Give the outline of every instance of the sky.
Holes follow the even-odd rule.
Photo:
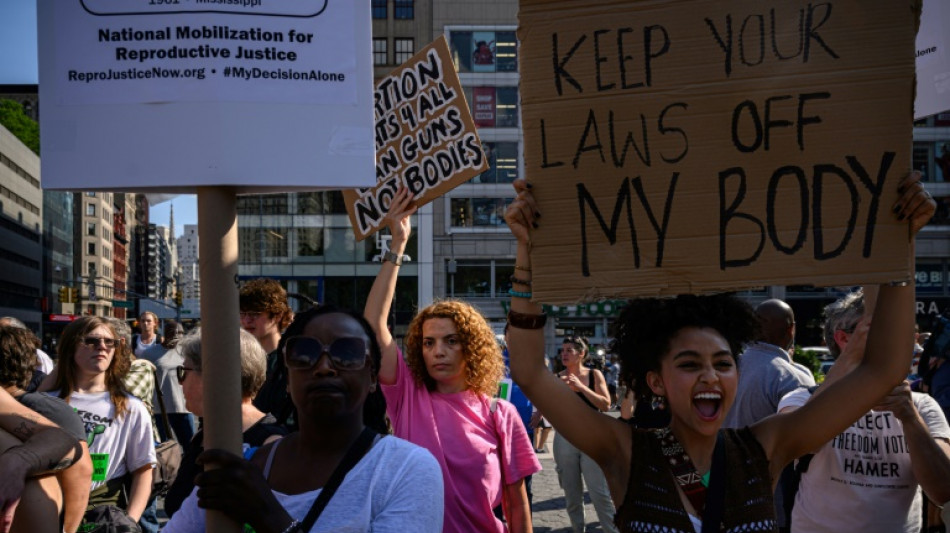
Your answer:
[[[36,0],[0,0],[0,84],[38,84],[36,21]],[[150,222],[168,227],[170,206],[174,205],[176,237],[182,235],[184,224],[197,224],[197,203],[195,195],[181,195],[168,202],[154,205],[150,213]]]

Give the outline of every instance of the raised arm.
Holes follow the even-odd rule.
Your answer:
[[[19,439],[20,444],[9,447],[0,454],[0,506],[0,531],[6,531],[12,521],[13,514],[23,490],[26,478],[64,469],[75,462],[80,457],[81,449],[77,441],[46,418],[22,405],[4,390],[0,388],[0,428]]]
[[[753,426],[753,431],[771,459],[773,475],[791,460],[815,449],[835,436],[873,407],[879,400],[904,379],[909,368],[913,345],[915,296],[913,278],[909,282],[901,286],[881,285],[868,332],[864,358],[849,372],[831,383],[822,386],[819,393],[798,410],[779,416],[767,418]],[[901,198],[893,210],[900,220],[909,219],[912,238],[927,223],[935,209],[935,203],[919,182],[920,176],[916,171],[903,180],[900,187]]]
[[[530,322],[533,316],[541,315],[543,307],[527,298],[513,295],[510,306],[508,341],[511,375],[531,401],[545,416],[562,436],[603,466],[630,452],[628,444],[624,450],[623,442],[629,443],[630,435],[628,426],[589,408],[575,393],[547,368],[544,361],[545,344],[543,330]],[[505,219],[518,242],[515,272],[514,291],[522,293],[531,293],[530,227],[537,227],[540,215],[529,185],[522,178],[513,183],[518,196],[506,210]]]
[[[392,261],[386,259],[382,264],[367,299],[364,310],[364,316],[373,328],[382,353],[379,381],[384,384],[395,383],[397,359],[397,346],[388,329],[388,318],[396,286],[399,266]],[[390,252],[398,257],[402,257],[411,232],[410,216],[416,211],[416,207],[412,206],[413,197],[405,187],[401,187],[391,201],[390,208],[385,218],[391,232]]]

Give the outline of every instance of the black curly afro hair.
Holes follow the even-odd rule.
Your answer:
[[[669,351],[671,339],[682,329],[687,327],[712,328],[724,337],[737,361],[742,346],[754,338],[758,329],[758,323],[751,306],[729,293],[709,296],[683,295],[672,298],[655,298],[631,300],[621,311],[611,328],[612,340],[610,350],[619,357],[621,364],[620,380],[634,391],[637,400],[646,400],[653,395],[646,382],[646,376],[649,371],[659,371],[662,357]]]

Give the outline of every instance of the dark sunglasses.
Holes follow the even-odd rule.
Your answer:
[[[369,352],[369,347],[363,339],[355,337],[338,338],[326,346],[315,338],[304,336],[296,336],[287,339],[285,346],[285,359],[287,367],[295,369],[309,369],[315,366],[324,353],[328,354],[332,366],[337,370],[359,370],[365,366]]]
[[[188,371],[195,371],[199,370],[195,368],[190,368],[183,366],[178,366],[176,369],[176,374],[179,384],[183,383],[183,382]]]
[[[82,339],[82,343],[87,346],[91,348],[96,348],[102,343],[105,347],[110,348],[115,347],[116,343],[116,339],[112,338],[101,337],[93,336],[87,336]]]

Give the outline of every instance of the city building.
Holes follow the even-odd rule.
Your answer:
[[[113,210],[113,268],[114,286],[113,313],[116,318],[125,319],[134,317],[134,298],[128,293],[129,287],[129,260],[131,248],[131,237],[134,231],[134,198],[132,194],[116,193],[113,197],[114,201]]]
[[[519,93],[520,69],[516,34],[518,2],[513,0],[478,3],[459,0],[443,0],[433,4],[433,35],[444,35],[449,44],[452,56],[486,155],[492,168],[433,202],[434,274],[434,294],[438,297],[459,297],[475,304],[499,332],[503,327],[509,298],[510,276],[514,274],[515,243],[503,219],[504,210],[515,197],[511,182],[524,175]]]
[[[16,316],[38,334],[41,330],[43,309],[49,309],[50,301],[44,297],[42,268],[43,262],[42,230],[44,202],[40,182],[40,158],[4,127],[0,125],[0,269],[4,273],[0,280],[0,316]]]
[[[200,281],[198,257],[198,225],[186,224],[182,235],[176,239],[176,245],[179,264],[181,271],[180,289],[185,299],[200,299]]]
[[[75,229],[73,243],[74,265],[74,280],[78,289],[79,299],[77,303],[76,314],[99,316],[113,316],[112,305],[114,294],[113,221],[113,193],[105,192],[83,192],[74,195],[74,213]]]

